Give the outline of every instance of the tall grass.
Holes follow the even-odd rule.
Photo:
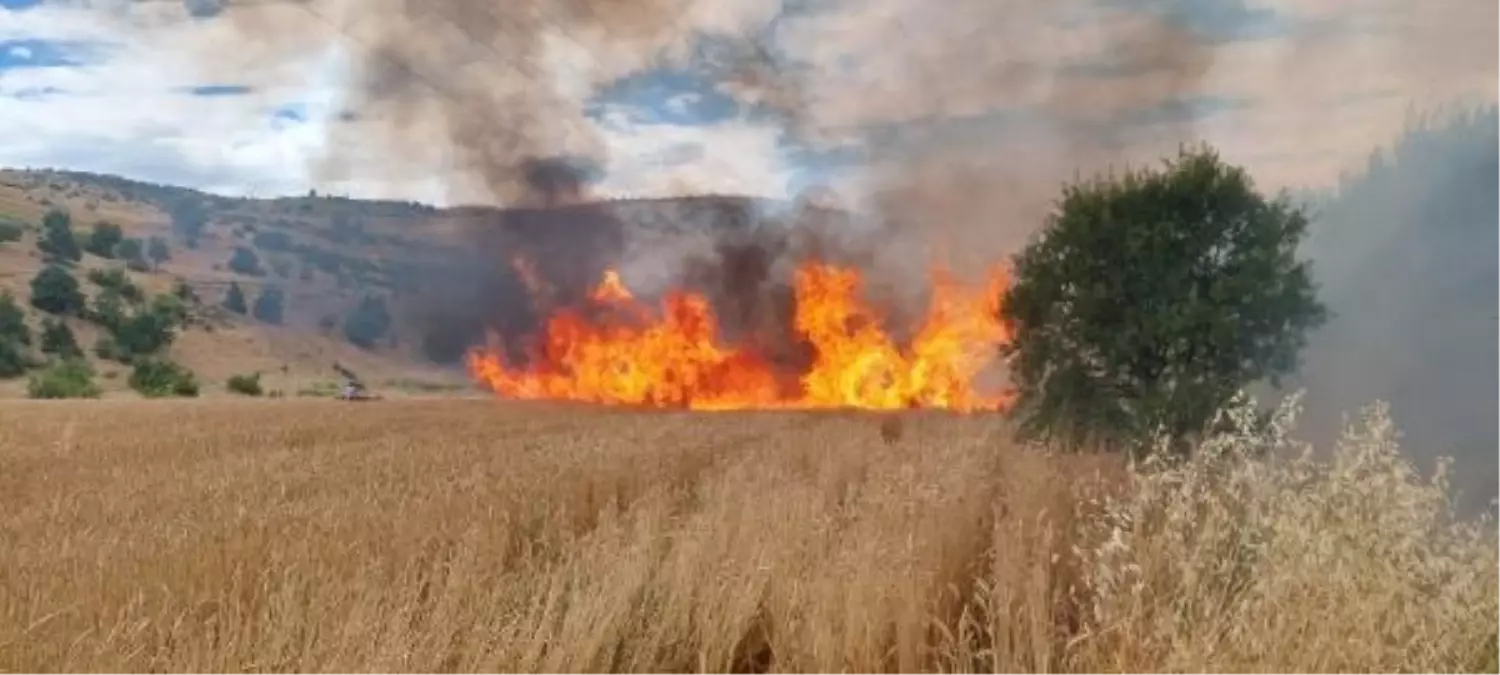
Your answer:
[[[1420,482],[1396,454],[1389,428],[1378,413],[1328,461],[1285,456],[1282,426],[1252,433],[1249,423],[1210,441],[1188,464],[1128,470],[1110,457],[1059,456],[1007,446],[1008,429],[999,421],[914,414],[898,442],[883,444],[875,421],[861,416],[636,414],[494,406],[486,402],[420,401],[353,406],[330,402],[206,401],[191,403],[18,404],[0,408],[0,670],[825,671],[1257,670],[1494,670],[1496,635],[1496,544],[1492,525],[1449,521],[1440,483]]]

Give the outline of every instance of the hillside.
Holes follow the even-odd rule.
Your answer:
[[[0,219],[20,228],[20,238],[0,244],[0,290],[13,293],[35,332],[46,314],[31,306],[30,282],[48,261],[38,246],[48,212],[67,212],[75,241],[85,245],[97,224],[113,224],[143,249],[164,248],[164,260],[143,260],[132,266],[119,257],[85,253],[72,269],[90,303],[97,302],[99,287],[86,281],[89,274],[118,268],[148,295],[170,293],[182,283],[201,301],[196,317],[173,341],[169,356],[195,372],[209,393],[222,391],[221,381],[236,373],[263,372],[267,387],[285,394],[312,389],[329,390],[336,376],[330,364],[344,362],[383,393],[469,389],[468,379],[456,365],[464,350],[483,341],[488,329],[517,325],[513,315],[529,308],[531,298],[505,295],[521,288],[511,263],[518,252],[533,262],[551,285],[574,295],[596,282],[603,268],[646,251],[692,248],[712,257],[700,281],[709,285],[735,282],[717,277],[727,252],[705,243],[703,233],[750,232],[750,224],[771,220],[778,205],[744,198],[711,196],[670,199],[637,199],[500,210],[480,206],[441,210],[415,203],[363,200],[315,194],[294,198],[232,198],[105,175],[53,170],[0,170]],[[105,393],[124,391],[125,366],[98,359],[91,348],[105,332],[96,323],[75,317],[65,319],[103,378]],[[221,306],[232,284],[238,286],[250,308],[266,289],[281,293],[283,310],[278,324],[227,311]],[[378,318],[355,331],[370,333],[355,340],[348,326],[373,299],[379,302]],[[27,378],[0,379],[0,395],[22,395]]]
[[[417,222],[432,210],[417,206],[318,198],[265,200],[228,199],[185,189],[151,185],[110,176],[48,171],[0,171],[0,219],[22,227],[21,238],[0,244],[0,290],[12,293],[26,310],[34,331],[46,314],[30,306],[30,281],[46,264],[38,247],[42,222],[49,210],[66,210],[76,238],[85,242],[96,223],[116,224],[127,238],[165,243],[170,258],[139,269],[126,269],[125,261],[87,253],[72,268],[86,296],[97,300],[99,287],[85,280],[90,272],[119,268],[148,294],[168,293],[182,281],[201,299],[196,322],[182,329],[170,347],[170,358],[193,370],[203,384],[204,396],[223,392],[222,382],[231,375],[261,371],[266,388],[286,394],[330,391],[337,376],[330,367],[333,362],[345,363],[385,395],[468,386],[462,373],[414,358],[403,348],[399,320],[389,336],[367,349],[350,344],[340,327],[344,318],[365,294],[380,295],[399,287],[372,261],[397,260],[389,251],[400,250],[404,260],[416,260],[430,251],[393,233],[388,221]],[[220,305],[232,282],[252,304],[267,287],[283,293],[284,317],[279,325],[226,311]],[[106,394],[125,390],[126,366],[100,359],[90,350],[103,332],[94,322],[74,317],[65,320],[96,367]],[[238,248],[252,251],[258,269],[232,269],[230,263]],[[0,395],[23,395],[26,378],[0,379]],[[347,224],[356,212],[371,234]]]

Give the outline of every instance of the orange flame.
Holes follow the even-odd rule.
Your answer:
[[[466,361],[474,377],[503,398],[560,400],[712,410],[759,408],[855,408],[887,410],[916,407],[966,411],[1003,409],[1011,398],[1005,393],[982,393],[974,380],[1000,360],[999,350],[1011,337],[999,315],[998,301],[1009,280],[1003,269],[995,269],[984,289],[963,288],[942,271],[934,274],[932,300],[923,324],[904,348],[881,328],[881,317],[861,299],[862,279],[859,271],[820,263],[807,263],[796,272],[794,329],[816,354],[806,373],[787,375],[750,349],[724,344],[709,300],[697,294],[674,290],[663,299],[659,314],[635,298],[615,270],[608,270],[590,297],[601,316],[591,318],[577,307],[559,311],[549,318],[530,364],[523,368],[510,368],[498,346],[473,350]]]

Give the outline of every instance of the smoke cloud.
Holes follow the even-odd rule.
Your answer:
[[[1339,412],[1352,412],[1376,399],[1388,401],[1407,450],[1428,464],[1438,455],[1454,458],[1454,484],[1461,492],[1461,506],[1472,512],[1497,495],[1499,380],[1500,332],[1497,328],[1500,228],[1500,110],[1490,107],[1444,114],[1415,124],[1407,133],[1374,155],[1365,169],[1346,178],[1335,197],[1314,204],[1318,216],[1308,245],[1324,297],[1335,317],[1311,339],[1299,384],[1307,388],[1308,431],[1326,441],[1335,437],[1340,425]]]

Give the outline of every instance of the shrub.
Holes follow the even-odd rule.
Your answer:
[[[185,279],[176,279],[172,294],[188,305],[198,305],[201,301],[191,285]]]
[[[1498,555],[1493,522],[1456,519],[1452,513],[1445,464],[1426,482],[1402,453],[1385,405],[1368,407],[1360,424],[1349,427],[1326,460],[1289,436],[1300,409],[1293,396],[1264,425],[1249,398],[1238,398],[1221,416],[1221,431],[1209,437],[1189,459],[1153,456],[1132,473],[1117,497],[1104,498],[1084,540],[1099,543],[1082,548],[1083,596],[1090,599],[1075,656],[1088,670],[1220,672],[1250,668],[1274,672],[1475,672],[1495,669]]]
[[[222,305],[227,310],[234,313],[243,315],[247,313],[248,309],[244,294],[237,282],[231,282],[224,299]]]
[[[383,299],[378,296],[365,296],[356,308],[344,321],[344,333],[349,342],[357,346],[368,349],[374,347],[387,333],[391,324],[391,317]]]
[[[267,323],[280,324],[283,320],[283,295],[280,289],[273,287],[265,287],[254,304],[253,315],[258,319]]]
[[[126,320],[128,316],[124,302],[119,293],[111,289],[107,289],[97,295],[87,313],[87,318],[111,331],[117,330]]]
[[[252,249],[242,246],[237,246],[234,250],[228,263],[228,268],[237,273],[249,276],[263,276],[265,272],[261,265],[260,259]]]
[[[9,379],[17,377],[25,373],[30,364],[25,346],[12,339],[0,338],[0,379]]]
[[[154,355],[169,346],[175,338],[174,330],[176,322],[172,316],[153,308],[138,312],[123,321],[110,332],[119,353],[118,361],[132,361],[139,357]]]
[[[38,241],[37,247],[50,261],[64,263],[75,262],[82,259],[82,252],[71,228],[71,216],[65,211],[53,209],[44,216],[41,236]]]
[[[116,251],[116,247],[120,245],[124,239],[123,232],[119,226],[105,222],[95,223],[83,247],[87,252],[102,258],[114,258]]]
[[[75,277],[62,267],[54,264],[45,267],[31,280],[31,305],[42,311],[55,314],[72,314],[81,316],[86,307],[84,296]]]
[[[170,360],[153,358],[141,358],[134,361],[132,372],[128,380],[129,386],[143,396],[150,398],[171,397],[197,397],[199,389],[196,379],[190,370]]]
[[[84,359],[65,359],[54,363],[41,373],[33,376],[28,383],[27,393],[30,398],[40,399],[98,398],[102,392],[94,381],[94,371]]]
[[[226,387],[229,392],[252,396],[260,396],[264,393],[260,382],[261,374],[257,372],[249,375],[234,375],[229,378],[226,383]]]
[[[153,236],[149,238],[147,245],[147,256],[157,266],[171,259],[171,250],[169,244],[163,237]]]
[[[125,270],[116,267],[103,270],[91,270],[86,275],[88,280],[103,289],[117,292],[121,298],[132,303],[138,302],[144,299],[144,291],[133,282]]]
[[[84,356],[73,333],[66,323],[57,319],[49,318],[42,321],[40,340],[40,350],[44,353],[50,354],[63,358],[78,358]]]
[[[25,312],[10,292],[0,292],[0,341],[12,341],[22,345],[30,345],[32,341],[31,331],[26,323]]]
[[[146,272],[152,270],[152,263],[147,261],[144,248],[140,238],[126,238],[115,249],[116,255],[119,259],[124,260],[128,269],[139,272]]]
[[[24,224],[6,220],[0,220],[0,243],[5,243],[19,241],[24,235],[27,228]]]

